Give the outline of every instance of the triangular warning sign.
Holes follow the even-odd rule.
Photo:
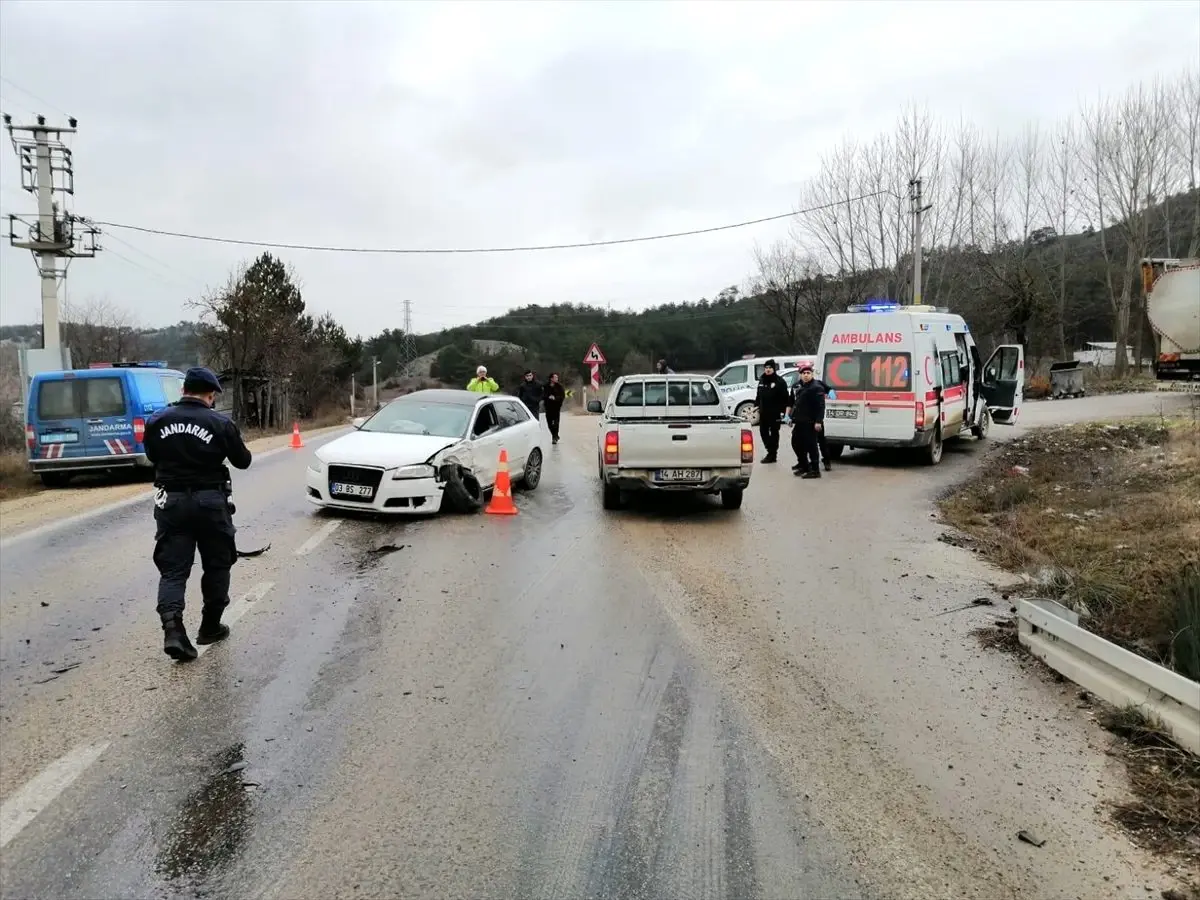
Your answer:
[[[606,358],[601,351],[597,344],[593,342],[583,360],[584,364],[606,364]]]

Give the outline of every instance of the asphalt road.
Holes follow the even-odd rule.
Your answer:
[[[966,472],[984,446],[965,442],[933,470],[902,465],[877,454],[851,454],[821,482],[794,480],[785,466],[759,467],[740,513],[689,498],[603,513],[594,480],[594,419],[570,416],[539,490],[516,496],[522,515],[396,522],[314,515],[302,494],[306,450],[267,458],[235,482],[242,547],[272,542],[271,552],[234,568],[233,637],[184,667],[165,658],[153,606],[152,523],[146,502],[4,545],[0,566],[0,892],[6,898],[307,897],[1082,897],[1143,896],[1157,875],[1094,809],[1121,788],[1093,727],[1079,716],[1070,689],[1034,678],[1003,657],[981,653],[967,633],[988,611],[945,612],[978,595],[994,576],[968,554],[938,542],[929,498]],[[1024,421],[1149,413],[1185,399],[1138,396],[1028,405]],[[1042,849],[1015,841],[1021,827],[1048,838]]]

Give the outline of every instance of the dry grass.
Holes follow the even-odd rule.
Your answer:
[[[1090,394],[1104,394],[1149,392],[1157,390],[1157,382],[1153,373],[1139,372],[1131,372],[1117,378],[1110,370],[1099,370],[1091,368],[1085,370],[1084,382],[1086,392]]]
[[[1154,421],[1112,425],[1071,426],[1041,431],[1002,447],[976,477],[941,501],[944,519],[973,538],[984,555],[1001,567],[1033,574],[1040,593],[1077,609],[1088,628],[1157,662],[1175,666],[1192,678],[1200,677],[1195,646],[1181,630],[1192,619],[1187,611],[1192,586],[1200,571],[1200,426],[1193,421]]]
[[[1159,725],[1149,720],[1135,708],[1120,709],[1106,706],[1097,716],[1101,725],[1122,739],[1113,752],[1124,762],[1135,796],[1130,800],[1113,805],[1114,818],[1127,829],[1140,845],[1156,850],[1176,854],[1196,865],[1200,865],[1200,760],[1174,744]]]
[[[29,471],[25,451],[8,451],[0,454],[0,501],[18,498],[42,490],[41,481]]]

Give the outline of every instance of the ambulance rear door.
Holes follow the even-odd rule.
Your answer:
[[[980,388],[988,406],[992,421],[998,424],[1016,425],[1023,398],[1024,378],[1024,354],[1022,345],[1000,345],[993,353],[985,364]]]

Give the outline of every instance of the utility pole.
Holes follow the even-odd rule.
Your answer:
[[[922,181],[919,176],[910,180],[909,185],[910,191],[911,211],[913,218],[913,282],[912,305],[920,305],[922,301],[923,290],[922,274],[923,252],[922,213],[931,209],[932,204],[922,205]]]
[[[412,331],[412,299],[406,297],[403,302],[404,310],[403,335],[402,339],[400,372],[404,375],[410,375],[408,368],[417,356],[415,338]]]
[[[69,366],[69,358],[62,348],[59,318],[58,288],[72,259],[93,257],[100,248],[95,241],[100,231],[84,219],[69,213],[56,201],[55,194],[74,195],[73,152],[63,143],[62,136],[77,133],[77,120],[71,116],[66,127],[48,125],[44,116],[38,114],[34,125],[15,125],[10,114],[4,114],[3,119],[19,161],[22,189],[36,196],[38,205],[37,217],[9,214],[9,237],[11,246],[32,251],[40,276],[42,312],[42,353],[31,354],[27,375]],[[60,269],[59,260],[65,261]]]
[[[378,384],[377,371],[379,362],[378,357],[373,357],[372,368],[373,394],[373,400],[374,408],[378,409],[379,405],[378,394]]]

